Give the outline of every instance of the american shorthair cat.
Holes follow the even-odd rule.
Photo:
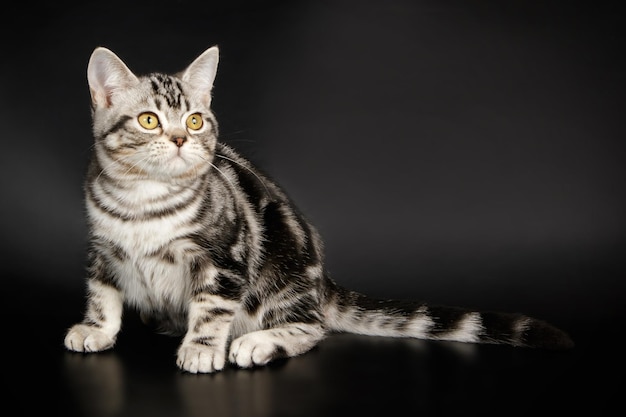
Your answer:
[[[541,320],[519,314],[482,311],[399,300],[375,299],[341,287],[326,274],[322,239],[279,186],[229,146],[219,141],[217,120],[211,110],[212,89],[218,66],[218,49],[215,45],[202,53],[181,72],[174,74],[155,73],[139,76],[134,74],[118,56],[102,46],[93,50],[86,72],[92,101],[94,146],[84,188],[89,228],[89,244],[85,319],[68,330],[63,343],[69,351],[96,352],[112,348],[120,331],[125,304],[137,310],[144,322],[154,324],[159,332],[182,337],[177,354],[177,367],[190,373],[208,373],[222,370],[228,362],[243,368],[266,364],[274,359],[304,354],[332,332],[506,345],[562,350],[574,346],[567,333]]]

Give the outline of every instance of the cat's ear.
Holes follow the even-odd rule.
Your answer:
[[[138,78],[131,72],[123,61],[109,49],[102,47],[98,47],[93,51],[88,64],[87,75],[93,107],[110,107],[112,102],[112,97],[117,91],[122,90],[135,84],[138,82]]]
[[[209,108],[212,96],[211,93],[216,75],[219,57],[219,51],[217,46],[213,46],[197,57],[182,73],[182,80],[189,83],[193,86],[194,91],[198,93],[204,104]]]

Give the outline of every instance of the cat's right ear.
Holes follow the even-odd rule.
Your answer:
[[[103,47],[97,47],[93,52],[88,63],[87,76],[89,85],[93,108],[111,107],[112,98],[118,90],[122,90],[137,83],[138,79],[118,56],[108,49]]]

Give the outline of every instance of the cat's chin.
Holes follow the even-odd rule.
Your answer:
[[[155,172],[156,176],[166,180],[192,180],[204,174],[208,169],[207,165],[203,160],[199,161],[195,161],[179,156],[175,156],[157,167],[157,172]]]

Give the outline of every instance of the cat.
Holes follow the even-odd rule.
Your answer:
[[[344,288],[331,279],[325,269],[322,237],[275,182],[232,148],[218,140],[218,123],[211,109],[212,91],[219,60],[218,46],[209,47],[179,73],[135,75],[117,55],[101,45],[93,50],[87,66],[94,144],[84,186],[89,238],[85,318],[68,329],[63,343],[70,352],[97,352],[112,348],[120,331],[124,306],[136,309],[144,323],[153,325],[158,332],[182,338],[175,357],[178,368],[188,373],[209,373],[222,370],[228,363],[240,368],[265,365],[274,359],[292,357],[306,353],[333,331],[367,335],[507,345],[559,350],[575,346],[568,333],[542,320],[515,313],[479,311],[459,307],[431,305],[416,301],[377,299]]]

